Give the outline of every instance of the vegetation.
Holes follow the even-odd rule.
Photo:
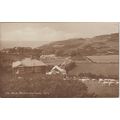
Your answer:
[[[82,39],[82,38],[66,40],[54,42],[49,44],[50,45],[45,45],[38,48],[33,49],[29,47],[21,47],[7,48],[2,50],[0,54],[5,54],[7,58],[7,54],[13,54],[15,57],[22,56],[22,58],[27,56],[39,59],[40,55],[49,54],[54,54],[57,56],[71,56],[72,60],[76,62],[70,62],[72,63],[66,65],[65,68],[68,73],[68,75],[75,75],[79,78],[85,77],[98,79],[99,78],[112,78],[119,79],[118,76],[118,70],[119,72],[118,64],[111,64],[113,63],[107,64],[99,64],[89,63],[85,61],[85,56],[104,55],[118,55],[119,53],[119,35],[120,34],[116,33],[114,34],[97,36],[93,38]],[[92,92],[97,92],[101,97],[106,96],[114,96],[113,89],[114,89],[115,93],[115,95],[118,91],[118,86],[117,88],[104,88],[97,83],[95,82],[88,82],[87,84],[83,83],[78,80],[73,80],[73,78],[68,80],[62,80],[64,79],[60,76],[49,76],[37,74],[31,74],[19,77],[20,78],[15,78],[14,76],[4,68],[2,68],[2,64],[0,64],[0,97],[45,97],[45,98],[49,97],[53,97],[57,98],[66,97],[96,97],[96,95]],[[108,91],[108,93],[103,95],[104,91]],[[80,61],[83,61],[82,60],[86,62],[81,64]],[[2,70],[6,70],[4,73]]]
[[[119,43],[118,45],[119,39],[119,34],[117,33],[113,33],[115,34],[103,35],[102,35],[87,39],[80,38],[76,39],[72,39],[59,41],[44,45],[40,47],[32,49],[33,48],[27,47],[16,47],[8,49],[5,49],[10,53],[27,54],[32,55],[30,56],[38,57],[42,54],[56,54],[56,56],[70,56],[72,57],[79,56],[83,57],[82,56],[101,55],[118,55],[119,53]],[[58,46],[61,45],[61,47]]]
[[[65,69],[67,72],[68,73],[70,71],[76,66],[75,62],[71,61],[73,62],[71,62],[68,64],[66,64]]]
[[[103,79],[107,78],[110,79],[108,78],[115,79],[119,79],[117,75],[107,75],[97,74],[99,75],[91,73],[90,72],[88,73],[79,73],[79,75],[78,75],[80,78],[85,77],[92,78],[90,79],[95,78],[96,79],[103,78]]]
[[[93,94],[88,94],[88,92],[87,88],[85,84],[77,80],[63,80],[62,77],[58,76],[49,76],[41,75],[41,78],[39,75],[39,78],[32,78],[31,80],[31,76],[29,77],[24,78],[19,80],[20,79],[14,79],[3,81],[3,85],[5,85],[2,89],[4,94],[3,95],[2,97],[50,97],[59,98],[66,97],[64,98],[79,97],[93,97]]]
[[[111,76],[109,75],[114,76],[119,76],[119,65],[118,64],[114,64],[110,63],[111,64],[106,63],[108,64],[104,63],[103,64],[89,63],[76,63],[76,65],[72,70],[68,72],[68,74],[73,75],[79,75],[81,73],[90,73],[96,75]]]
[[[75,39],[64,40],[51,43],[50,44],[39,47],[39,49],[43,49],[41,50],[45,52],[44,53],[52,54],[54,53],[58,56],[69,56],[73,57],[78,56],[83,56],[100,55],[118,55],[119,53],[119,43],[118,45],[119,39],[119,34],[117,33],[113,33],[115,34],[103,35],[97,36],[92,38],[86,39],[81,38]],[[61,47],[56,47],[57,45],[61,45]]]

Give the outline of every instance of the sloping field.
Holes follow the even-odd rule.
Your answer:
[[[108,64],[103,63],[99,64],[93,63],[81,63],[77,64],[75,68],[70,71],[69,74],[74,75],[78,75],[80,73],[84,73],[82,72],[86,73],[90,73],[98,75],[102,74],[100,75],[119,75],[119,64],[115,64],[109,63],[111,64],[106,63]]]
[[[95,93],[95,94],[99,96],[97,97],[118,97],[119,95],[119,86],[105,86],[101,84],[103,83],[98,83],[98,81],[91,81],[93,80],[87,82],[84,84],[86,84],[88,88],[88,92],[91,93]]]
[[[99,63],[118,63],[119,61],[119,55],[106,55],[102,56],[87,56],[87,58],[94,62]]]

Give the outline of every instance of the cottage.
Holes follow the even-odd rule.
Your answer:
[[[20,61],[17,61],[12,63],[12,67],[15,74],[19,74],[34,73],[40,73],[45,74],[46,72],[46,64],[41,61],[34,59],[26,58]]]
[[[66,70],[61,68],[58,66],[54,66],[51,70],[50,72],[46,73],[46,74],[50,75],[55,74],[66,75]]]

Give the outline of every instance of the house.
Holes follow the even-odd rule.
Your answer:
[[[66,75],[66,70],[61,68],[58,66],[54,66],[51,70],[50,72],[46,73],[47,75],[58,74],[62,75]]]
[[[40,73],[45,74],[46,72],[46,64],[41,61],[34,59],[28,58],[26,58],[20,61],[17,61],[12,63],[13,72],[16,74],[20,74],[33,73]]]
[[[40,56],[40,60],[44,62],[48,67],[48,70],[50,70],[55,66],[59,66],[64,62],[65,58],[63,57],[58,57],[53,54],[49,54],[51,55],[42,55]]]

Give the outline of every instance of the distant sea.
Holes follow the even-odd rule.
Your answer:
[[[0,49],[7,48],[20,47],[30,47],[34,48],[39,47],[50,42],[46,41],[0,41]]]

